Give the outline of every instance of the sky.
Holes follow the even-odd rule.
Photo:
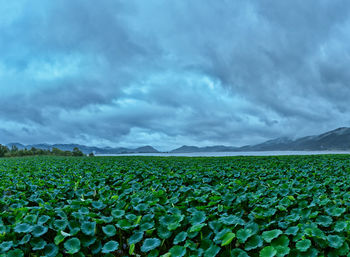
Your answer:
[[[238,146],[258,143],[278,137],[296,137],[317,134],[343,126],[350,126],[350,14],[350,2],[335,0],[254,1],[248,0],[101,0],[97,1],[75,0],[48,1],[44,0],[0,0],[0,143],[20,142],[25,144],[42,143],[78,143],[87,145],[137,147],[143,145],[152,145],[161,150],[166,150],[184,145],[225,145]]]

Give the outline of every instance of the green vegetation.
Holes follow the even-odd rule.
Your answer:
[[[41,156],[45,155],[64,156],[84,156],[84,153],[80,151],[76,146],[73,150],[74,151],[64,151],[57,148],[53,148],[50,150],[39,149],[34,147],[28,150],[29,149],[18,149],[14,144],[10,149],[6,146],[0,144],[0,157],[14,157],[33,156],[37,156],[41,155]],[[90,156],[93,156],[93,153],[91,153]]]
[[[261,256],[350,256],[349,242],[350,238],[350,157],[345,155],[324,156],[256,157],[202,158],[122,157],[70,158],[66,157],[0,158],[0,256],[135,256],[164,256],[168,257],[187,256]]]

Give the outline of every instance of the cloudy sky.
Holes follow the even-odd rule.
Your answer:
[[[90,145],[126,146],[131,147],[150,144],[163,150],[184,145],[207,145],[220,144],[237,146],[261,142],[268,139],[284,136],[294,137],[320,133],[342,126],[350,126],[350,1],[328,0],[260,1],[238,0],[101,0],[97,1],[75,0],[0,0],[0,142],[42,143],[78,143]]]

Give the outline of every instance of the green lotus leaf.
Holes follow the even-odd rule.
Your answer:
[[[188,234],[186,233],[188,232],[183,232],[185,231],[178,233],[175,237],[173,241],[173,244],[177,245],[179,243],[185,241],[185,238],[186,240]]]
[[[132,228],[132,224],[126,219],[121,219],[123,220],[118,220],[117,224],[115,225],[119,228],[123,230],[126,230]]]
[[[93,245],[90,246],[91,250],[91,253],[95,255],[97,255],[99,252],[100,254],[100,252],[102,248],[102,244],[100,240],[96,241]]]
[[[278,257],[282,257],[288,255],[290,252],[290,248],[288,246],[280,245],[276,245],[278,246],[273,246],[277,252],[276,256]]]
[[[249,229],[239,229],[236,234],[237,234],[237,238],[240,243],[245,243],[248,238],[253,235],[252,232],[252,230],[248,228]]]
[[[223,230],[217,232],[214,238],[214,242],[216,243],[220,243],[221,242],[223,237],[228,233],[232,232],[232,230],[228,228],[226,228],[222,229]]]
[[[64,236],[60,234],[59,234],[55,236],[54,241],[55,245],[58,245],[65,240],[65,236]]]
[[[123,210],[115,209],[111,211],[111,214],[114,218],[119,219],[123,217],[125,213],[125,211]]]
[[[311,232],[313,233],[311,233],[313,237],[322,238],[322,239],[326,239],[326,236],[324,232],[320,229],[316,227],[311,229],[312,230]]]
[[[144,233],[139,231],[140,232],[134,232],[132,236],[128,239],[128,244],[130,245],[135,244],[141,241],[143,237]]]
[[[168,239],[172,234],[172,232],[168,230],[168,228],[164,226],[159,226],[157,230],[157,235],[162,239]]]
[[[15,250],[12,250],[8,252],[7,251],[6,257],[24,257],[24,254],[22,250],[18,249],[13,249]]]
[[[164,226],[168,226],[178,221],[176,217],[177,216],[171,215],[163,215],[165,216],[161,216],[159,219],[160,224]]]
[[[0,234],[3,234],[7,232],[7,227],[2,224],[0,224]]]
[[[286,235],[291,235],[295,236],[299,230],[299,227],[295,226],[291,227],[289,227],[285,232]]]
[[[5,241],[1,243],[0,246],[0,253],[3,253],[8,251],[12,248],[13,244],[13,241]]]
[[[275,247],[278,246],[288,246],[290,241],[289,240],[287,236],[286,235],[282,235],[280,236],[276,239],[273,240],[271,244],[271,246]]]
[[[171,256],[176,257],[181,257],[185,256],[186,252],[186,248],[182,246],[176,246],[178,245],[174,246],[170,249],[169,253],[170,251],[171,255]]]
[[[247,242],[245,244],[245,249],[246,251],[250,251],[254,249],[262,247],[263,243],[263,241],[261,237],[262,236],[257,235],[253,235],[253,236],[249,238]]]
[[[192,226],[191,228],[190,226],[189,232],[198,232],[205,226],[207,225],[203,223],[200,224],[197,224]]]
[[[80,227],[70,227],[69,236],[73,236],[77,234],[81,229]],[[62,234],[62,231],[61,232]]]
[[[300,218],[300,215],[296,214],[290,214],[292,215],[288,215],[286,218],[286,221],[291,222],[295,222],[299,220],[300,220],[301,216]]]
[[[68,254],[74,254],[80,251],[81,244],[79,239],[74,237],[75,238],[72,238],[68,240],[64,243],[64,247]]]
[[[111,223],[112,222],[114,218],[111,216],[110,217],[102,216],[100,220],[101,220],[105,223]]]
[[[317,217],[316,222],[318,224],[324,227],[329,227],[332,223],[333,221],[331,217],[325,215],[321,215]]]
[[[103,246],[102,251],[102,253],[108,253],[113,252],[117,250],[119,246],[119,243],[117,241],[113,241],[113,240],[108,242]]]
[[[348,243],[346,242],[344,242],[342,246],[340,248],[334,249],[334,250],[338,256],[345,256],[349,253],[350,249]]]
[[[223,236],[221,246],[224,246],[230,244],[235,237],[237,235],[233,234],[235,233],[229,232],[227,233]]]
[[[299,252],[296,250],[292,250],[290,255],[298,253],[297,254],[297,256],[304,257],[318,257],[320,256],[319,251],[315,248],[311,248],[305,252]]]
[[[28,233],[32,231],[33,228],[34,227],[26,223],[20,223],[22,224],[18,224],[14,227],[14,231],[17,233]]]
[[[218,220],[221,222],[226,225],[243,225],[241,226],[245,225],[245,221],[240,218],[234,215],[230,215],[226,217],[222,217]]]
[[[83,222],[81,226],[81,231],[86,235],[91,236],[95,234],[96,228],[96,222],[91,222],[85,221],[87,222]]]
[[[86,215],[90,213],[89,208],[85,207],[81,207],[78,211],[80,213],[84,215]]]
[[[337,221],[334,227],[334,231],[338,232],[342,232],[347,228],[348,224],[346,221]]]
[[[315,237],[314,236],[313,240],[318,247],[322,249],[323,248],[327,248],[328,246],[328,244],[327,237],[324,238],[326,239]]]
[[[38,224],[41,225],[45,224],[49,219],[50,221],[50,217],[46,215],[41,216],[38,220]]]
[[[262,257],[272,257],[277,255],[277,252],[275,248],[271,246],[267,246],[265,247],[259,252],[259,256]]]
[[[269,243],[274,239],[278,237],[278,236],[282,234],[282,231],[278,229],[273,229],[275,230],[265,231],[262,233],[262,238],[268,243]]]
[[[205,257],[213,257],[215,256],[220,252],[221,248],[214,244],[212,244],[206,251],[205,249],[204,256]]]
[[[334,207],[327,213],[332,216],[337,217],[341,216],[346,210],[345,208]]]
[[[188,234],[188,238],[193,239],[198,236],[199,232],[199,231],[194,232],[190,232],[188,228],[187,232]]]
[[[59,249],[55,244],[47,244],[44,249],[44,253],[46,257],[54,257],[58,255]]]
[[[32,250],[37,251],[35,250],[40,250],[44,249],[44,248],[47,244],[47,242],[40,238],[34,238],[30,241],[31,247],[32,245]]]
[[[144,203],[142,203],[134,207],[135,210],[141,212],[146,211],[149,207],[149,205]]]
[[[140,229],[141,231],[145,231],[149,230],[154,227],[155,223],[154,225],[154,222],[147,222],[145,223],[144,223],[140,225]]]
[[[196,225],[202,223],[206,220],[206,216],[204,212],[200,212],[196,211],[198,212],[193,213],[191,219],[190,218],[190,222],[192,225]]]
[[[251,231],[251,235],[254,235],[258,233],[259,231],[259,225],[257,223],[251,222],[249,224],[248,222],[245,226],[245,229],[250,229]]]
[[[134,221],[139,217],[134,214],[126,214],[125,216],[127,220],[132,221]]]
[[[215,221],[210,221],[208,224],[211,229],[216,233],[218,231],[219,231],[222,226],[222,223],[217,220],[213,220]]]
[[[230,256],[233,257],[249,257],[249,256],[244,250],[237,248],[235,249],[234,249],[230,252]]]
[[[340,248],[343,244],[345,240],[345,238],[343,237],[341,237],[337,235],[328,235],[327,238],[328,242],[330,247],[335,248]]]
[[[81,238],[80,236],[81,245],[84,247],[88,247],[95,243],[97,239],[95,236],[82,236]]]
[[[58,219],[54,221],[54,227],[59,230],[65,230],[68,225],[68,221],[63,219]]]
[[[31,237],[31,234],[26,234],[26,236],[25,234],[21,240],[20,240],[18,244],[21,245],[26,244],[30,241]]]
[[[104,209],[106,206],[107,205],[100,201],[94,201],[93,200],[92,205],[95,209],[100,210]]]
[[[173,222],[175,223],[171,223],[171,224],[167,226],[168,230],[172,231],[177,229],[177,228],[181,226],[181,223],[179,222]],[[202,224],[197,224],[200,225]],[[196,224],[195,226],[197,226]]]
[[[35,227],[34,225],[32,232],[31,232],[34,237],[40,237],[46,233],[47,233],[48,229],[48,227],[40,225],[36,225]]]
[[[153,250],[147,254],[147,257],[158,257],[159,255],[159,250],[155,249]]]
[[[148,252],[158,247],[159,245],[160,247],[161,241],[157,238],[147,238],[144,242],[142,246],[141,247],[141,251],[144,252]]]
[[[102,230],[104,233],[105,234],[109,237],[111,237],[115,235],[117,231],[114,225],[105,225],[107,226],[103,226],[102,229]]]
[[[296,243],[296,247],[299,251],[304,252],[306,252],[311,246],[311,241],[308,239],[305,239],[301,240]]]
[[[38,216],[33,214],[31,214],[27,215],[24,219],[24,222],[28,223],[33,224],[37,221]]]

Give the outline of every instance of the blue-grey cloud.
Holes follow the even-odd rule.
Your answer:
[[[73,142],[89,144],[135,146],[150,143],[163,149],[184,144],[206,145],[211,144],[243,145],[281,136],[299,136],[316,133],[350,124],[348,99],[350,99],[349,75],[347,69],[350,63],[349,52],[350,4],[345,0],[325,1],[228,1],[185,1],[139,0],[121,1],[103,0],[96,2],[63,0],[59,1],[28,0],[10,1],[0,0],[0,138],[2,142],[19,141],[25,143],[54,142]]]

